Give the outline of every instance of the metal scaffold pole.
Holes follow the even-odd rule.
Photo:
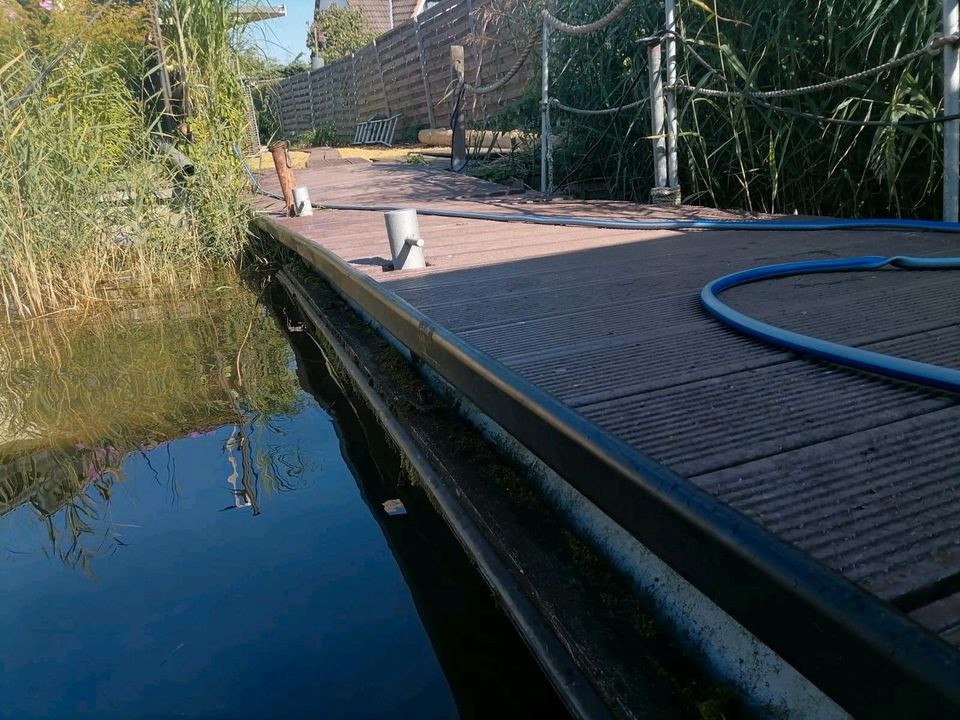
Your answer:
[[[666,189],[668,178],[667,146],[664,130],[664,112],[663,79],[661,61],[661,47],[659,43],[648,46],[647,51],[650,90],[651,118],[651,134],[653,146],[654,186],[652,200],[656,202]]]
[[[550,144],[551,136],[551,127],[549,101],[549,63],[550,41],[550,25],[546,22],[542,22],[541,52],[542,62],[541,93],[541,171],[540,185],[542,193],[548,194],[552,191],[551,182],[552,161]],[[547,8],[551,9],[552,3],[548,3]]]
[[[960,187],[960,121],[952,120],[944,123],[943,132],[943,221],[956,222],[958,218]],[[950,44],[943,46],[943,73],[944,115],[953,115],[960,112],[960,60],[957,48]],[[944,0],[942,9],[943,35],[948,36],[960,32],[960,0]]]
[[[674,0],[665,0],[666,58],[666,83],[667,89],[665,95],[666,113],[667,149],[668,183],[669,187],[679,189],[678,168],[678,123],[675,88],[677,81],[677,57],[676,28],[676,9]]]

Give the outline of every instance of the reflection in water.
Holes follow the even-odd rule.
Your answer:
[[[246,471],[247,465],[244,466],[244,482],[238,486],[238,481],[240,474],[236,458],[236,450],[242,445],[246,446],[238,426],[233,431],[226,444],[227,455],[232,471],[227,479],[232,488],[234,499],[234,505],[228,505],[224,510],[239,508],[254,507],[254,514],[259,514],[259,509],[254,506],[252,500],[253,494],[249,486],[248,475]],[[245,463],[248,453],[244,453]]]
[[[132,453],[152,456],[148,462],[157,482],[165,482],[175,496],[178,482],[174,466],[153,461],[171,439],[205,436],[226,425],[233,428],[225,447],[232,470],[226,480],[232,494],[230,508],[250,508],[254,515],[260,512],[258,493],[290,489],[291,466],[278,473],[277,463],[302,462],[294,448],[250,442],[252,436],[262,435],[270,416],[294,412],[298,401],[296,376],[288,366],[288,347],[252,291],[229,279],[210,291],[141,304],[130,298],[118,308],[110,306],[82,319],[60,316],[2,329],[0,360],[0,517],[29,502],[47,526],[47,553],[91,572],[94,557],[123,543],[122,534],[110,520],[109,504],[114,484],[123,481],[122,460]]]
[[[0,331],[0,618],[0,718],[318,718],[413,718],[488,717],[502,711],[529,717],[559,717],[557,699],[423,494],[397,485],[398,458],[374,459],[386,444],[378,427],[351,421],[344,429],[332,417],[350,404],[313,358],[296,362],[287,340],[252,291],[227,280],[205,292],[156,303],[128,303],[80,321],[62,316]],[[392,497],[402,497],[409,515],[387,519],[378,504]]]
[[[563,719],[569,716],[510,622],[490,597],[490,591],[419,487],[398,482],[404,475],[398,455],[366,404],[339,383],[318,343],[304,333],[291,336],[302,383],[325,408],[336,408],[343,453],[361,482],[361,492],[386,539],[407,584],[462,717],[483,719],[505,717]],[[381,507],[383,499],[400,497],[413,523],[389,516]]]

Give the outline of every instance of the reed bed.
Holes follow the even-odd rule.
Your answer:
[[[243,132],[242,97],[235,48],[239,39],[234,4],[225,0],[159,0],[157,5],[167,68],[175,79],[179,104],[186,112],[172,123],[160,98],[156,29],[147,6],[72,0],[26,8],[9,0],[0,0],[0,294],[8,320],[38,317],[107,299],[116,286],[138,287],[149,294],[200,282],[206,268],[235,261],[244,246],[249,209],[243,198],[243,178],[230,149]],[[192,159],[196,172],[183,177],[159,148],[160,141],[174,145]]]
[[[679,94],[680,176],[685,202],[774,213],[804,213],[850,217],[883,216],[938,218],[940,210],[942,126],[936,124],[917,127],[842,127],[824,124],[762,108],[744,98],[715,98],[683,93]],[[923,46],[940,25],[940,0],[786,0],[774,4],[763,0],[691,0],[678,2],[679,30],[702,56],[736,86],[762,90],[792,88],[840,77],[874,66]],[[652,180],[646,51],[637,39],[663,29],[662,2],[638,0],[621,19],[600,33],[582,38],[553,33],[551,95],[566,104],[583,108],[613,107],[640,99],[640,106],[616,116],[582,117],[553,111],[554,131],[563,141],[556,151],[556,181],[568,192],[647,201]],[[941,110],[942,65],[939,56],[925,55],[893,71],[825,92],[771,101],[792,109],[841,119],[897,121],[931,117]],[[514,0],[498,0],[482,12],[526,23],[502,42],[515,44],[532,25],[537,7]],[[614,4],[608,0],[560,0],[557,14],[573,23],[589,22],[607,13]],[[489,127],[512,125],[536,130],[540,79],[533,80],[528,101],[506,117],[487,118]],[[682,82],[721,89],[725,87],[681,49],[679,70]]]

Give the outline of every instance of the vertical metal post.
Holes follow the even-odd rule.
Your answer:
[[[943,126],[943,169],[944,173],[943,188],[943,221],[958,222],[958,197],[960,197],[960,121],[946,121]],[[950,115],[960,112],[960,61],[957,49],[949,44],[943,47],[943,74],[944,114]],[[948,36],[960,31],[960,3],[956,0],[943,0],[942,14],[943,34]]]
[[[661,60],[661,45],[656,43],[647,46],[651,107],[651,133],[653,145],[654,187],[653,191],[654,199],[661,195],[667,186],[668,173],[667,160],[667,148],[665,134],[664,100],[663,93],[663,78]]]
[[[305,186],[293,188],[293,195],[295,210],[297,216],[313,216],[313,207],[309,193],[309,189]]]
[[[675,88],[677,81],[677,46],[675,34],[677,28],[675,4],[675,0],[665,0],[665,27],[667,32],[666,41],[666,82],[668,87],[665,98],[666,103],[667,149],[668,182],[669,188],[679,188],[678,171],[678,123]]]
[[[550,146],[551,136],[551,125],[549,107],[549,64],[550,42],[550,27],[545,20],[542,24],[541,54],[542,62],[541,95],[541,177],[540,182],[541,192],[546,195],[552,191],[552,155]]]

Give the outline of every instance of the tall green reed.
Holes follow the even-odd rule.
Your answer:
[[[190,116],[175,133],[162,133],[151,79],[158,73],[156,57],[143,40],[154,31],[145,7],[67,0],[50,10],[15,8],[0,14],[0,294],[8,319],[40,316],[103,299],[118,282],[155,290],[197,282],[205,267],[232,262],[243,247],[249,209],[243,199],[243,179],[229,149],[242,131],[241,94],[236,69],[236,7],[226,0],[164,0],[159,7],[168,72],[179,79],[178,90],[189,100]],[[174,142],[195,161],[196,174],[183,178],[169,166],[156,141]]]
[[[936,125],[917,127],[843,127],[824,125],[761,108],[743,98],[722,99],[682,93],[679,97],[681,183],[686,201],[756,211],[855,216],[937,217],[940,201],[942,127]],[[755,89],[792,88],[850,74],[922,47],[939,25],[940,0],[786,0],[774,4],[763,0],[678,0],[679,28],[704,58],[734,84]],[[652,181],[646,50],[636,40],[664,27],[661,1],[638,0],[619,21],[600,33],[582,38],[553,33],[551,95],[574,107],[601,108],[641,99],[640,107],[612,117],[580,117],[553,111],[555,132],[563,139],[556,151],[556,179],[569,191],[646,201]],[[938,57],[924,56],[897,70],[830,91],[775,101],[791,108],[846,119],[895,120],[934,116],[941,104],[941,65]],[[607,0],[561,0],[557,12],[572,23],[587,22],[605,14],[613,4]],[[680,75],[683,82],[722,88],[720,81],[705,79],[705,71],[680,49]],[[525,5],[532,25],[534,7],[513,0],[494,2],[501,14],[517,16]],[[525,110],[526,125],[536,123],[538,82],[533,82]],[[496,126],[503,118],[491,117],[486,124]]]
[[[246,99],[238,50],[244,43],[244,25],[238,22],[238,3],[227,0],[158,0],[159,15],[167,21],[165,37],[168,58],[182,91],[183,133],[179,140],[195,165],[196,172],[186,180],[184,196],[189,199],[182,207],[197,235],[205,258],[217,261],[236,252],[245,237],[249,208],[245,198],[245,179],[231,148],[241,142],[245,128],[244,110]]]
[[[693,96],[681,104],[686,191],[693,197],[718,205],[773,212],[791,212],[851,216],[881,215],[936,217],[939,212],[942,127],[851,127],[824,125],[763,109],[743,98],[719,99]],[[683,35],[696,39],[698,51],[736,84],[759,89],[791,88],[852,74],[921,47],[938,28],[940,3],[933,0],[826,0],[814,3],[794,1],[773,5],[756,0],[735,3],[724,0],[704,8],[687,5],[681,17]],[[935,115],[941,102],[941,65],[938,57],[924,56],[897,70],[828,91],[775,102],[789,107],[837,118],[894,121]],[[685,82],[693,85],[703,80],[704,70],[687,59],[683,64]]]

